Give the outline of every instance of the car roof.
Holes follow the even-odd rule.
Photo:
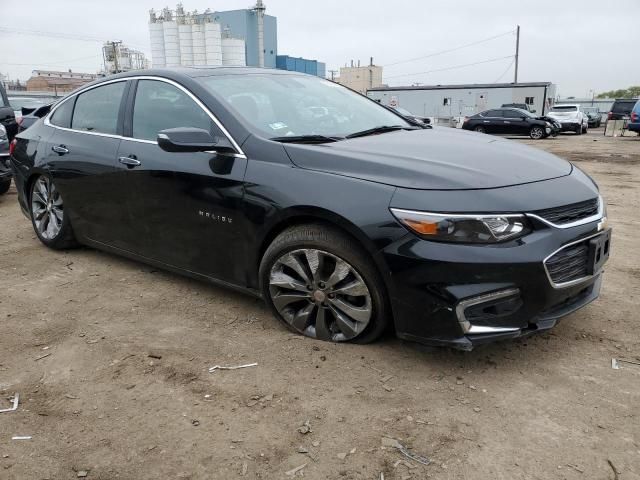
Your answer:
[[[226,75],[268,74],[271,75],[307,75],[300,72],[295,72],[277,69],[268,68],[223,66],[221,67],[187,67],[165,68],[156,68],[145,70],[139,70],[131,71],[108,77],[109,78],[137,76],[145,75],[156,76],[162,76],[180,74],[193,78]]]
[[[563,103],[561,104],[555,104],[551,107],[553,108],[558,107],[578,107],[582,106],[579,104],[575,104]]]

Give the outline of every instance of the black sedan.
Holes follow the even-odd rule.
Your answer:
[[[549,121],[540,118],[527,111],[514,108],[499,108],[485,111],[472,116],[465,119],[462,128],[466,130],[470,130],[482,133],[518,135],[525,135],[536,140],[548,137],[554,133],[555,129],[554,125]]]
[[[594,182],[577,167],[550,154],[504,140],[453,129],[420,128],[373,101],[332,82],[293,72],[243,68],[151,70],[116,75],[84,87],[54,106],[50,113],[18,136],[12,161],[21,206],[42,243],[57,250],[83,244],[263,297],[279,320],[296,332],[319,340],[370,342],[392,327],[401,338],[468,350],[484,342],[527,335],[551,328],[559,319],[598,298],[610,240],[603,201]]]

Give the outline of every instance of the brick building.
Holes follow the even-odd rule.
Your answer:
[[[71,70],[67,71],[58,71],[34,70],[31,77],[27,80],[26,85],[27,91],[44,91],[58,93],[64,93],[72,91],[98,78],[98,74],[72,72]]]

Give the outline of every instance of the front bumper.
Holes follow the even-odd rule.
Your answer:
[[[552,285],[545,269],[544,260],[555,251],[580,239],[586,239],[598,233],[599,225],[592,223],[567,229],[541,228],[518,240],[497,245],[457,245],[424,241],[410,234],[386,248],[384,253],[392,272],[391,300],[398,337],[433,346],[446,346],[468,351],[478,345],[499,340],[522,337],[553,328],[561,318],[583,307],[599,296],[603,270],[562,288]],[[482,310],[472,310],[476,303]]]

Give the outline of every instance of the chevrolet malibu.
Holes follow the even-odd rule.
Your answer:
[[[542,151],[509,141],[471,132],[416,125],[371,100],[334,83],[298,73],[262,69],[224,68],[212,69],[151,70],[121,74],[87,85],[54,106],[49,114],[16,137],[11,161],[21,205],[42,244],[55,250],[86,245],[262,297],[278,319],[294,331],[320,341],[369,343],[391,328],[403,339],[468,350],[479,344],[541,332],[598,297],[612,233],[606,227],[605,204],[594,181],[574,165]]]

